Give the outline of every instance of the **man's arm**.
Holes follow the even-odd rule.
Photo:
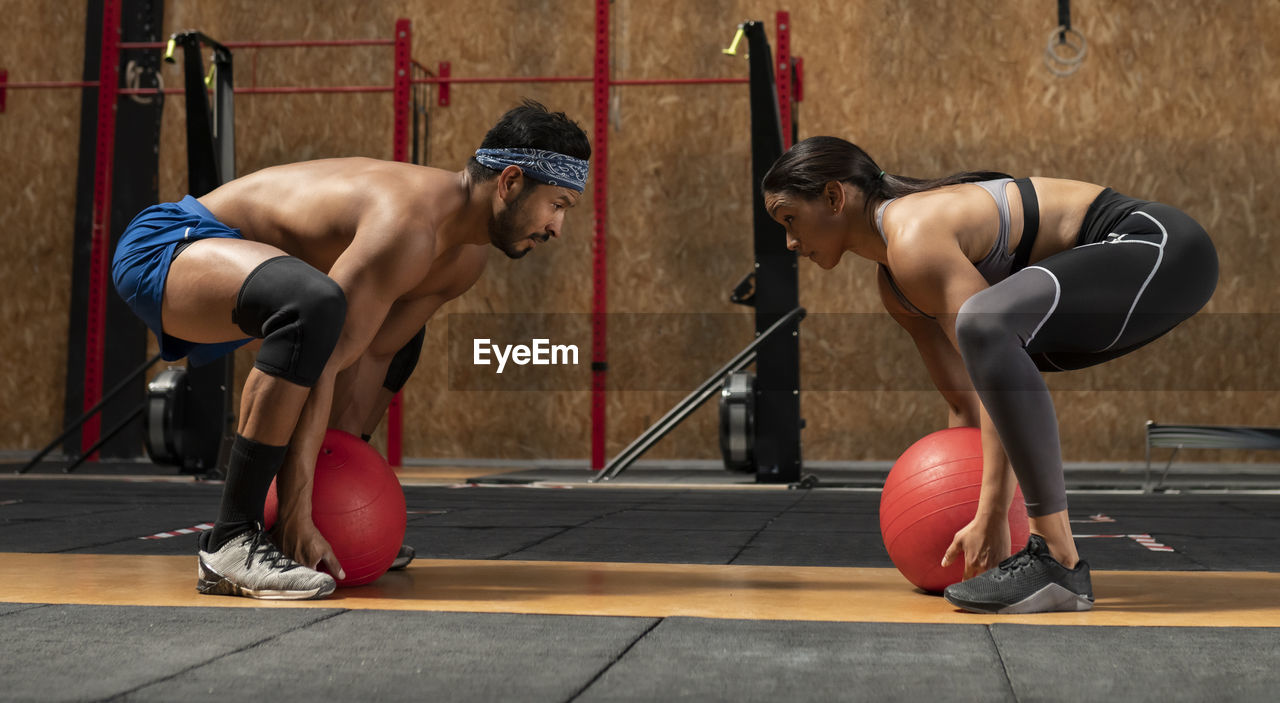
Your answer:
[[[416,364],[425,332],[424,323],[444,301],[440,296],[428,296],[417,300],[400,302],[393,305],[380,329],[366,352],[353,368],[343,373],[350,376],[350,385],[341,405],[334,405],[329,426],[363,437],[373,434],[395,395],[402,387]],[[417,332],[408,332],[416,327]]]
[[[363,419],[373,412],[380,401],[378,390],[387,376],[391,363],[391,358],[366,352],[356,363],[339,373],[335,382],[335,393],[328,427],[359,435],[367,434],[364,428]]]
[[[469,245],[464,247],[451,273],[451,281],[440,294],[418,302],[407,302],[393,307],[383,328],[370,347],[383,352],[392,348],[397,348],[382,378],[383,382],[372,389],[373,398],[369,411],[343,419],[344,425],[354,428],[346,430],[355,434],[358,427],[362,436],[372,435],[381,421],[394,397],[403,387],[417,365],[425,335],[425,323],[447,302],[462,295],[478,281],[488,261],[488,247]],[[416,327],[417,331],[408,343],[399,344],[399,340],[407,330]]]
[[[329,546],[311,522],[311,494],[315,462],[330,418],[335,382],[338,373],[355,363],[367,350],[395,301],[419,282],[424,274],[422,266],[433,259],[434,238],[418,232],[407,223],[383,214],[375,219],[363,221],[352,243],[333,265],[328,275],[341,286],[347,300],[346,321],[336,346],[305,404],[279,475],[280,517],[276,532],[282,549],[300,563],[313,567],[322,560],[335,572],[340,570]]]

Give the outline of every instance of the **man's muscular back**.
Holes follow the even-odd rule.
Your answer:
[[[464,203],[466,195],[453,174],[439,169],[364,158],[336,158],[271,167],[231,181],[199,199],[221,222],[240,230],[246,239],[273,245],[325,272],[352,243],[358,233],[379,221],[395,220],[407,226],[395,236],[406,239],[400,246],[408,256],[431,238],[443,220]]]
[[[404,343],[399,337],[411,334],[436,308],[470,288],[482,272],[487,256],[484,246],[462,245],[445,249],[437,245],[437,235],[443,223],[464,204],[466,195],[453,174],[439,169],[361,158],[338,158],[266,168],[224,185],[200,199],[221,221],[240,230],[247,239],[273,245],[327,273],[342,255],[360,257],[359,265],[377,267],[377,275],[406,281],[387,317],[388,327],[405,329],[380,330],[377,347]]]

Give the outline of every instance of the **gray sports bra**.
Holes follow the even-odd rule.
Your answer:
[[[997,239],[989,253],[979,262],[974,265],[990,285],[994,285],[1012,274],[1014,255],[1009,249],[1009,239],[1011,227],[1010,208],[1005,188],[1008,183],[1013,182],[1012,177],[994,180],[973,182],[987,191],[996,202],[999,213],[999,230]],[[876,214],[876,226],[883,240],[887,243],[883,228],[883,214],[888,205],[897,199],[883,201],[878,207]]]
[[[997,239],[989,253],[975,265],[979,273],[993,286],[1013,273],[1015,254],[1008,251],[1011,222],[1010,210],[1005,186],[1014,179],[1004,178],[993,180],[972,182],[987,191],[995,200],[999,214],[999,229]],[[909,310],[929,318],[934,319],[909,301],[900,289],[887,268],[883,267],[889,284],[895,295]],[[883,217],[885,210],[890,203],[894,202],[895,198],[882,202],[878,207],[876,213],[876,227],[883,240],[887,243],[883,228]]]

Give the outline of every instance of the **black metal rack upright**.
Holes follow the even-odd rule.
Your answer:
[[[233,67],[232,51],[198,31],[187,31],[172,36],[166,59],[171,61],[173,46],[182,47],[187,121],[188,192],[196,198],[235,178]],[[174,430],[180,433],[180,461],[184,471],[199,473],[213,472],[221,465],[220,460],[234,427],[234,414],[232,388],[234,381],[234,353],[199,367],[188,366],[186,377],[186,392],[180,401],[183,406],[183,423]],[[201,53],[204,46],[212,48],[212,71],[206,79]],[[209,103],[209,87],[213,93],[213,104]]]
[[[754,268],[735,289],[730,299],[755,308],[755,339],[609,462],[593,481],[609,481],[624,472],[634,461],[720,390],[727,378],[755,363],[757,370],[748,425],[752,430],[747,465],[759,483],[800,483],[802,466],[800,433],[804,423],[800,415],[799,323],[806,313],[798,304],[798,261],[795,253],[787,249],[784,229],[769,217],[759,185],[768,169],[783,153],[783,131],[773,57],[762,22],[750,21],[740,27],[748,42],[752,156]]]

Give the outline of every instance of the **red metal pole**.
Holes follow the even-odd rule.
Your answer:
[[[95,88],[99,86],[99,81],[33,81],[29,82],[6,82],[3,87],[6,89],[11,89],[15,90],[26,89]]]
[[[343,93],[393,93],[397,88],[393,85],[371,85],[369,86],[268,86],[235,88],[233,92],[237,95],[268,94],[320,94]],[[185,89],[177,88],[160,90],[153,88],[120,89],[117,95],[153,95],[159,93],[170,95],[185,95]]]
[[[596,40],[593,79],[594,176],[593,181],[594,228],[593,252],[592,375],[591,428],[591,467],[597,472],[605,466],[606,429],[607,329],[606,325],[607,303],[607,269],[606,248],[608,149],[608,118],[610,89],[609,0],[596,0]]]
[[[408,118],[410,107],[411,26],[408,19],[401,18],[396,21],[395,30],[394,114],[393,157],[395,161],[408,162]],[[387,417],[387,460],[391,466],[396,467],[402,464],[403,417],[402,408],[402,393],[396,393],[389,406]]]
[[[411,82],[411,28],[409,19],[400,18],[396,21],[395,30],[393,92],[395,116],[394,114],[393,155],[394,160],[403,162],[408,160],[408,119],[410,104]]]
[[[609,83],[614,86],[649,86],[672,85],[697,85],[720,84],[744,84],[749,83],[749,78],[670,78],[666,79],[626,79],[614,80]]]
[[[438,75],[430,77],[415,78],[412,82],[416,84],[439,84],[443,90],[452,84],[518,84],[541,83],[589,83],[594,82],[594,78],[590,76],[508,76],[486,77],[456,77],[451,75],[451,62],[439,62],[437,71]]]
[[[444,75],[409,79],[410,84],[438,84],[445,95],[439,105],[448,106],[448,87],[454,83],[465,84],[583,83],[595,81],[593,77],[453,77],[448,74],[450,62],[440,62]],[[270,94],[382,93],[392,93],[397,89],[392,85],[283,86],[249,86],[233,88],[236,95]],[[743,84],[750,82],[745,78],[676,78],[672,79],[624,79],[608,81],[610,86],[637,86]],[[0,105],[3,105],[6,90],[41,89],[77,89],[99,87],[99,81],[54,81],[8,82],[3,78],[6,72],[0,71]],[[183,88],[123,88],[117,90],[117,96],[162,94],[178,96],[186,93]]]
[[[340,86],[279,86],[245,87],[234,88],[234,94],[310,94],[333,93],[390,93],[395,91],[395,85],[370,85],[366,86],[350,85]],[[60,81],[40,81],[0,84],[0,88],[19,90],[24,89],[54,89],[95,88],[99,86],[99,81],[82,81],[78,82]],[[116,90],[117,96],[134,95],[185,95],[185,89],[181,88],[157,89],[153,88],[125,88]]]
[[[460,77],[450,76],[450,62],[439,62],[438,67],[439,76],[415,78],[411,81],[415,84],[439,84],[442,90],[446,90],[452,84],[519,84],[542,83],[594,83],[594,76],[518,76],[496,77]],[[703,85],[712,84],[744,84],[750,81],[746,78],[655,78],[653,79],[623,79],[607,81],[610,86]],[[440,105],[447,106],[447,102]]]
[[[6,86],[8,79],[8,74],[7,70],[0,70],[0,114],[5,111]]]
[[[287,48],[310,47],[343,47],[366,46],[390,46],[394,44],[394,40],[384,39],[341,39],[337,40],[274,40],[252,41],[225,41],[222,45],[230,49],[249,48]],[[117,44],[119,49],[163,49],[167,47],[167,42],[126,42]]]
[[[783,134],[783,151],[788,150],[791,146],[793,130],[791,76],[790,26],[788,12],[780,11],[776,15],[777,27],[777,76],[776,80],[780,112],[780,121]]]
[[[438,75],[435,80],[438,84],[438,105],[443,107],[450,105],[450,86],[451,62],[438,62]],[[421,79],[421,82],[428,82],[428,79]]]
[[[104,0],[97,112],[97,134],[88,293],[83,408],[86,412],[100,401],[102,391],[105,338],[105,317],[110,241],[110,220],[119,64],[118,46],[121,21],[120,0]],[[96,414],[84,424],[81,436],[81,448],[84,452],[95,444],[100,435],[101,416]],[[97,461],[96,452],[88,460]]]

